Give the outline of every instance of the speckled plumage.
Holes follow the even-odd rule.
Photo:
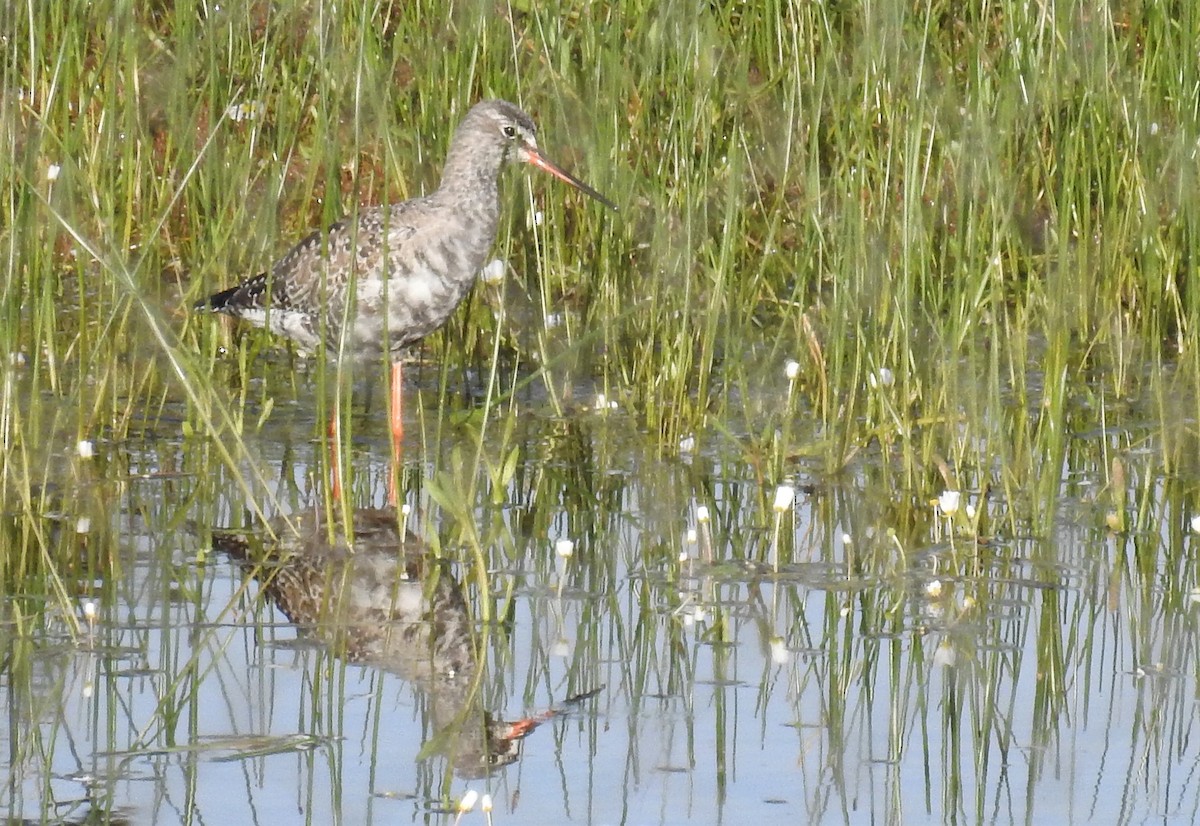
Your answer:
[[[541,722],[536,717],[514,723],[497,720],[479,704],[475,629],[459,584],[449,566],[432,557],[426,545],[411,534],[400,533],[395,510],[364,509],[353,512],[354,544],[340,538],[331,544],[321,510],[316,510],[273,523],[279,542],[259,544],[243,534],[214,532],[214,547],[238,561],[261,585],[264,594],[296,625],[330,647],[333,653],[349,662],[359,663],[397,674],[425,692],[436,733],[456,725],[456,735],[444,739],[459,775],[477,778],[513,761],[520,755],[520,740]]]
[[[351,511],[354,542],[345,540],[345,525],[334,525],[335,540],[331,542],[324,512],[318,509],[271,522],[277,541],[260,541],[241,533],[218,531],[213,533],[213,548],[227,554],[261,585],[263,594],[297,626],[326,645],[339,657],[401,676],[424,693],[434,730],[430,739],[448,753],[460,777],[481,777],[519,758],[522,739],[543,722],[599,692],[599,688],[567,699],[559,707],[516,721],[501,721],[483,707],[478,672],[478,635],[460,584],[449,564],[434,557],[427,546],[413,534],[400,532],[395,510],[367,509]]]
[[[225,313],[289,338],[308,351],[324,350],[331,359],[378,359],[384,354],[397,362],[409,348],[443,325],[468,293],[495,240],[499,216],[498,176],[508,160],[524,161],[545,170],[611,207],[605,198],[546,159],[537,148],[535,124],[519,107],[505,101],[494,100],[478,103],[465,115],[452,140],[439,188],[427,196],[362,211],[304,239],[274,265],[272,269],[198,303],[195,307]]]

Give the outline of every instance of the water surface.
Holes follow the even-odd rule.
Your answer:
[[[1183,489],[1196,483],[1154,472],[1153,451],[1128,452],[1129,524],[1114,532],[1111,489],[1096,458],[1125,439],[1136,421],[1079,431],[1072,439],[1045,532],[1028,501],[966,489],[953,518],[933,508],[940,486],[906,490],[888,471],[886,451],[867,449],[835,473],[799,457],[791,464],[794,504],[781,510],[742,440],[702,433],[696,450],[663,454],[620,407],[599,411],[583,402],[559,415],[534,390],[482,427],[478,404],[452,394],[448,403],[476,416],[440,416],[433,391],[411,388],[404,480],[409,516],[385,509],[386,433],[373,413],[356,414],[349,502],[356,550],[339,547],[344,517],[322,515],[319,426],[310,403],[281,401],[248,443],[275,496],[271,535],[203,441],[171,433],[170,411],[143,435],[99,443],[88,475],[58,485],[42,527],[114,576],[68,583],[76,617],[24,598],[4,602],[4,808],[11,816],[72,821],[296,823],[451,822],[456,802],[470,790],[491,795],[495,822],[741,823],[780,818],[856,823],[1192,821],[1196,815],[1196,614],[1191,592],[1175,584],[1197,582]],[[309,605],[285,604],[286,577]],[[797,444],[822,438],[797,423]],[[462,822],[485,822],[478,808]]]

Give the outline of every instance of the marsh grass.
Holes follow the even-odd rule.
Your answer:
[[[649,15],[614,9],[476,14],[460,8],[449,26],[428,26],[431,11],[352,6],[340,17],[303,5],[223,7],[220,12],[143,14],[102,4],[80,19],[52,3],[6,13],[21,48],[9,68],[6,125],[16,162],[7,171],[11,225],[39,229],[9,236],[8,351],[25,353],[35,383],[69,395],[73,379],[115,359],[113,342],[139,340],[134,387],[113,387],[113,398],[152,399],[166,381],[196,382],[197,365],[154,372],[147,357],[178,345],[151,329],[143,295],[184,333],[182,350],[214,355],[213,324],[177,323],[190,300],[269,264],[281,244],[360,205],[410,196],[434,185],[448,132],[469,101],[484,94],[526,95],[543,123],[543,141],[624,204],[615,220],[535,180],[545,223],[531,231],[521,208],[499,246],[545,316],[559,314],[578,374],[592,375],[671,448],[686,433],[722,427],[745,392],[790,356],[806,365],[799,397],[828,426],[849,421],[825,445],[834,469],[874,437],[905,452],[910,485],[937,452],[960,464],[986,464],[985,458],[953,454],[946,426],[1003,422],[1001,389],[1036,407],[1025,382],[1036,358],[1065,382],[1095,364],[1110,366],[1117,396],[1140,391],[1128,365],[1132,354],[1189,349],[1194,322],[1187,292],[1194,115],[1173,92],[1195,65],[1178,50],[1186,25],[1147,7],[1136,20],[1066,9],[955,17],[939,6],[856,15],[781,3],[761,12],[694,14],[672,3]],[[489,369],[497,340],[492,315],[473,306],[427,352]],[[990,398],[962,396],[951,377],[965,357],[990,370]],[[867,379],[884,367],[896,377],[894,405],[878,420]],[[253,333],[240,339],[255,353],[272,344]],[[72,38],[73,27],[98,22],[94,33]]]
[[[269,266],[293,241],[359,207],[413,196],[435,186],[451,129],[471,102],[492,95],[520,100],[537,117],[543,149],[621,204],[615,216],[547,179],[509,171],[498,253],[508,266],[504,286],[478,290],[445,330],[423,345],[415,418],[419,458],[402,469],[406,490],[435,546],[465,563],[476,617],[489,624],[495,672],[517,684],[504,659],[515,587],[494,581],[498,569],[543,582],[562,576],[567,599],[536,628],[544,643],[599,608],[570,602],[571,591],[608,594],[609,638],[584,640],[569,673],[581,691],[598,682],[605,657],[622,662],[622,685],[673,691],[708,657],[716,674],[748,613],[761,640],[825,651],[797,680],[820,684],[832,738],[871,713],[873,692],[886,690],[904,725],[924,731],[925,762],[948,768],[945,810],[983,814],[987,801],[961,799],[972,775],[988,776],[995,751],[965,752],[964,724],[1008,754],[1019,682],[1024,640],[1035,639],[1036,732],[1071,714],[1066,681],[1097,653],[1096,603],[1051,586],[1083,579],[1131,618],[1140,663],[1172,662],[1171,644],[1190,645],[1181,619],[1197,577],[1187,525],[1196,508],[1200,293],[1197,289],[1200,13],[1187,4],[823,4],[533,4],[357,3],[233,2],[195,7],[45,0],[0,7],[7,59],[0,65],[0,402],[3,622],[14,630],[9,685],[32,683],[25,647],[40,632],[79,634],[76,599],[122,579],[107,514],[123,513],[140,473],[183,476],[187,516],[155,514],[164,529],[312,505],[330,463],[362,467],[356,433],[377,434],[354,410],[366,381],[319,362],[300,364],[278,341],[188,314],[193,301]],[[311,440],[320,439],[338,396],[346,425],[342,454],[264,471],[264,443],[290,404],[310,405]],[[696,503],[712,510],[701,530],[701,585],[681,597],[674,539]],[[931,496],[961,490],[980,512],[973,530],[934,540]],[[968,590],[975,606],[946,620],[909,614],[932,578]],[[836,562],[849,576],[814,614],[785,590]],[[806,526],[771,508],[775,485],[797,479],[816,518]],[[930,669],[943,639],[974,653],[974,666],[938,679]],[[733,596],[769,557],[777,563],[773,602]],[[675,619],[697,603],[713,608],[703,651]],[[670,468],[635,497],[617,480],[629,466]],[[559,536],[576,541],[575,560],[561,572],[540,555]],[[632,500],[658,541],[641,544],[621,532]],[[156,434],[172,447],[136,469],[124,455]],[[619,605],[612,548],[640,578]],[[380,476],[364,471],[349,489],[359,505],[380,490]],[[195,683],[160,718],[185,725]],[[917,628],[931,634],[903,658],[892,640]],[[888,735],[888,759],[897,760],[911,744],[900,727]],[[1012,615],[1033,584],[1041,601],[1037,615]],[[529,435],[529,412],[554,414],[544,432]],[[879,636],[852,635],[850,605]],[[75,455],[80,439],[99,446],[93,461]],[[877,492],[849,503],[840,485]],[[594,392],[618,403],[617,411],[596,411]],[[80,515],[91,515],[92,534],[69,529]],[[877,681],[846,696],[864,672]]]

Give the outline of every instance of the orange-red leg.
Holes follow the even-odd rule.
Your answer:
[[[335,404],[335,408],[328,427],[330,454],[331,495],[334,501],[341,501],[342,494],[341,473],[341,464],[340,427],[339,421],[340,415],[340,405]]]
[[[398,502],[398,478],[401,468],[401,460],[403,436],[403,404],[402,361],[394,361],[391,368],[390,385],[390,427],[392,439],[392,462],[389,470],[388,499],[389,505],[395,507]]]

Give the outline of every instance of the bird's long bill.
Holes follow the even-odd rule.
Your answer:
[[[588,185],[552,162],[543,155],[536,147],[525,145],[521,147],[522,160],[556,177],[615,211],[619,208],[615,204]]]

